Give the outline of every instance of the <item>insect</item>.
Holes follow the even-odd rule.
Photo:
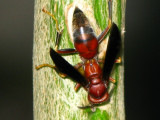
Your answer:
[[[50,55],[55,65],[55,66],[47,64],[43,64],[36,67],[36,69],[38,69],[44,67],[50,67],[58,70],[62,75],[70,77],[71,79],[77,83],[75,87],[76,92],[79,88],[81,85],[88,93],[88,99],[92,106],[93,105],[100,104],[105,102],[109,99],[109,95],[108,91],[109,81],[114,82],[116,81],[114,79],[110,77],[113,66],[116,61],[117,63],[117,56],[120,50],[121,44],[121,40],[120,33],[116,24],[111,22],[111,0],[109,0],[109,20],[108,25],[104,31],[97,37],[94,32],[87,18],[81,10],[77,7],[75,9],[73,15],[73,19],[72,23],[74,43],[75,49],[58,49],[58,46],[59,42],[62,32],[59,32],[58,26],[57,28],[56,26],[58,33],[57,31],[56,46],[54,51],[51,47],[50,50]],[[103,39],[104,37],[108,32],[110,29],[110,35],[107,47],[105,59],[103,60],[99,60],[97,56],[98,54],[98,48],[99,44]],[[78,63],[77,65],[73,66],[64,59],[60,54],[72,54],[74,53],[78,53],[82,61],[82,62]],[[83,67],[84,72],[84,76],[77,70],[81,67]],[[53,17],[54,20],[56,20],[54,16],[50,13],[47,11],[43,9],[43,11]],[[100,67],[100,63],[104,63],[103,68]]]

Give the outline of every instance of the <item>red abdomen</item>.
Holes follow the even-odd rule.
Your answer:
[[[84,34],[86,33],[82,34],[76,37],[74,41],[74,45],[77,51],[79,52],[80,56],[86,59],[91,59],[96,56],[97,52],[98,52],[97,50],[98,46],[98,42],[95,36],[91,34]]]
[[[77,51],[79,52],[80,56],[86,59],[91,59],[96,56],[96,55],[98,51],[98,41],[95,35],[93,30],[90,25],[88,20],[81,10],[77,8],[76,8],[73,15],[73,19],[72,23],[73,25],[73,31],[74,45]]]

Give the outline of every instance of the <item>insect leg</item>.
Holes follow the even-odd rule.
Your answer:
[[[114,61],[116,62],[114,63],[121,63],[122,61],[121,57],[120,57]],[[103,65],[105,61],[101,59],[98,60],[99,63],[103,63]]]
[[[92,104],[91,105],[83,106],[76,106],[80,109],[85,109],[83,110],[90,108],[92,112],[95,112],[96,110],[95,106]]]
[[[116,82],[116,80],[111,77],[109,77],[109,81],[113,83],[114,85]]]
[[[57,32],[56,44],[55,49],[57,53],[64,54],[69,54],[76,53],[78,52],[74,49],[69,49],[71,48],[65,49],[58,49],[59,42],[63,31],[64,30],[60,31],[58,25],[58,21],[53,14],[48,11],[47,10],[43,8],[42,11],[44,12],[53,18],[54,21],[55,19]]]
[[[74,88],[76,92],[77,92],[81,85],[78,83],[77,82]]]
[[[57,71],[58,71],[56,67],[57,66],[55,66],[48,64],[42,64],[37,66],[36,67],[37,71],[38,70],[44,67],[49,67],[55,69]],[[59,77],[60,75],[63,79],[64,78],[68,76],[62,73],[58,72],[59,73]]]
[[[58,49],[60,40],[63,30],[61,32],[57,32],[56,42],[55,51],[60,54],[73,54],[78,52],[74,49],[69,48],[65,49]]]
[[[36,66],[37,71],[38,70],[44,67],[49,67],[55,69],[56,67],[52,65],[48,64],[43,64]]]
[[[79,69],[81,66],[82,68],[83,62],[81,62],[77,64],[74,66],[74,68]]]
[[[47,10],[43,8],[42,11],[49,15],[50,16],[55,20],[56,24],[56,28],[59,33],[60,33],[60,31],[58,27],[58,21],[53,14],[48,11]]]
[[[111,27],[112,21],[112,0],[109,0],[108,3],[109,12],[109,16],[108,25],[105,29],[98,37],[98,43],[100,43],[103,39],[106,34],[107,34]]]
[[[48,64],[42,64],[37,66],[36,67],[37,71],[38,70],[44,67],[49,67],[56,70],[57,71],[58,71],[59,75],[63,78],[67,77],[67,75],[62,73],[60,73],[56,67],[57,66],[55,66]],[[77,64],[73,67],[77,69],[78,69],[82,66],[82,62]],[[80,86],[76,89],[78,90],[78,89]],[[78,84],[78,83],[77,82],[77,84]]]
[[[77,64],[73,67],[76,68],[78,70],[81,66],[82,68],[83,62],[81,62]],[[80,89],[81,84],[77,83],[76,84],[74,88],[76,92],[77,90],[78,92],[79,87]]]
[[[121,63],[122,61],[120,56],[119,58],[115,60],[115,63]]]
[[[74,54],[79,53],[74,49],[68,48],[66,49],[55,49],[57,53],[62,54]]]

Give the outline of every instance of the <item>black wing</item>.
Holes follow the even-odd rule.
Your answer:
[[[111,72],[116,59],[117,55],[120,50],[121,46],[121,39],[119,30],[116,24],[114,23],[113,22],[111,29],[110,35],[107,47],[106,55],[103,69],[103,80],[108,80],[110,76],[110,74]]]
[[[63,73],[70,77],[71,78],[76,82],[80,83],[83,87],[86,87],[88,84],[87,80],[71,65],[61,56],[51,48],[50,49],[50,55],[58,70]]]

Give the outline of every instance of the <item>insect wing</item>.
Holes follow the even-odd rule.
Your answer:
[[[86,87],[88,84],[87,80],[70,64],[60,55],[51,48],[50,49],[50,55],[52,59],[59,71],[65,74],[71,78],[76,82],[80,83],[83,87]]]
[[[107,48],[105,59],[103,70],[103,80],[108,80],[110,76],[110,74],[112,70],[114,64],[118,53],[119,53],[121,46],[121,41],[120,32],[116,24],[114,23],[113,22],[111,29],[110,35],[108,43]]]

